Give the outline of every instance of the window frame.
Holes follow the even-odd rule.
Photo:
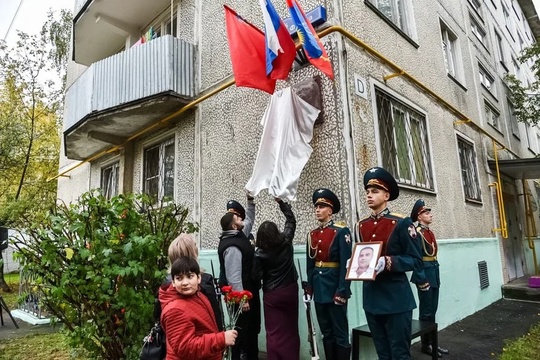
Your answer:
[[[120,162],[121,161],[117,160],[113,162],[100,167],[100,186],[103,196],[109,200],[113,197],[119,195],[120,191]],[[110,170],[113,176],[110,178],[114,186],[112,193],[109,190],[109,183],[110,183],[109,179],[105,180],[105,172]]]
[[[521,138],[519,130],[519,123],[517,120],[517,118],[514,113],[514,106],[508,97],[506,99],[506,109],[508,113],[508,116],[512,135],[520,141],[521,141]]]
[[[471,25],[470,29],[473,34],[478,41],[487,49],[487,32],[483,26],[478,22],[472,14],[469,14],[470,21]]]
[[[474,142],[466,137],[462,134],[456,132],[456,139],[461,182],[462,182],[462,189],[465,202],[470,202],[478,204],[482,204],[482,193],[479,178],[478,159],[475,144]],[[468,146],[468,149],[464,149],[461,144]],[[468,165],[468,169],[464,169],[464,163]],[[466,155],[464,150],[470,151]],[[463,158],[464,154],[467,158]],[[476,192],[476,198],[474,196]]]
[[[487,99],[484,99],[484,114],[487,125],[488,124],[498,131],[498,132],[502,134],[502,125],[501,120],[500,111],[497,110],[496,107],[491,104]]]
[[[499,32],[495,31],[495,36],[497,48],[499,59],[499,61],[503,66],[508,73],[508,70],[504,53],[504,44],[502,40],[502,37]]]
[[[485,68],[482,64],[478,63],[478,72],[481,85],[491,94],[494,96],[496,95],[496,85],[494,76]],[[489,80],[489,83],[488,83],[483,80]]]
[[[461,59],[461,53],[459,43],[459,39],[453,30],[440,18],[441,42],[444,60],[447,72],[447,74],[459,82],[463,84],[464,80],[462,65],[460,61]],[[449,68],[448,59],[450,59],[453,72]]]
[[[161,202],[165,198],[175,199],[176,183],[176,162],[177,158],[176,151],[176,147],[177,143],[175,135],[170,135],[142,148],[142,192],[152,197],[155,202]],[[157,149],[158,149],[158,166],[157,173],[148,174],[147,159],[149,151]],[[167,147],[172,145],[172,169],[166,169],[165,159]],[[166,181],[165,177],[167,172],[172,173],[172,192],[168,193],[165,188],[166,186]],[[149,182],[157,178],[157,194],[148,192]]]
[[[383,0],[364,0],[365,4],[379,15],[383,19],[403,35],[410,42],[417,48],[420,46],[414,41],[417,37],[415,26],[413,7],[413,2],[410,0],[385,0],[390,3],[391,17],[389,17],[379,6],[379,1],[385,1]],[[397,18],[397,22],[393,20]]]
[[[422,191],[434,193],[436,189],[435,184],[435,176],[429,131],[427,113],[382,85],[374,84],[372,88],[374,117],[376,122],[376,133],[379,156],[379,163],[393,173],[399,185]],[[379,98],[383,98],[390,108],[380,109]],[[396,115],[401,115],[402,126],[397,126]],[[405,140],[405,144],[399,142],[400,138]],[[420,151],[415,151],[416,147],[421,147]],[[385,147],[385,142],[392,143]]]

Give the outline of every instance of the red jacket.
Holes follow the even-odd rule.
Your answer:
[[[161,287],[159,291],[159,298],[162,308],[161,323],[166,335],[167,354],[165,360],[198,360],[202,359],[215,360],[221,360],[223,352],[226,348],[224,332],[218,332],[213,310],[207,298],[199,292],[191,296],[181,296],[170,283]]]

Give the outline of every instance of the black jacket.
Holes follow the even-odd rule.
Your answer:
[[[283,234],[284,242],[272,249],[266,249],[256,248],[253,266],[253,279],[258,283],[262,282],[263,291],[267,291],[272,290],[286,286],[297,281],[298,275],[294,263],[294,251],[292,243],[294,237],[296,226],[296,220],[290,204],[280,201],[279,205],[282,212],[286,218]]]
[[[253,293],[261,289],[253,282],[252,276],[254,249],[247,237],[241,230],[235,236],[223,236],[220,238],[220,242],[218,246],[218,253],[220,264],[220,273],[219,280],[220,286],[228,285],[226,277],[224,254],[226,249],[232,246],[236,247],[242,252],[242,283],[244,290],[247,290]]]

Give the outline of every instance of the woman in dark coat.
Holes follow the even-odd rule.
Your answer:
[[[297,282],[298,276],[294,263],[294,252],[292,244],[296,227],[296,221],[290,204],[284,202],[280,199],[276,198],[282,212],[286,219],[284,229],[281,233],[276,224],[270,221],[263,222],[258,229],[256,239],[256,247],[253,268],[254,279],[257,283],[262,282],[264,311],[268,360],[299,360],[300,341],[298,330],[298,286]]]

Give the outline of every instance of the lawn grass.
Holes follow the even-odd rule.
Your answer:
[[[11,273],[9,274],[4,274],[4,278],[7,283],[10,287],[12,291],[10,292],[5,292],[2,290],[0,290],[0,295],[6,303],[11,311],[12,310],[16,309],[17,300],[19,288],[19,273]]]
[[[500,360],[512,360],[535,359],[539,359],[540,349],[540,323],[530,328],[532,329],[527,334],[514,340],[508,341],[503,348],[503,352],[499,359]]]
[[[0,340],[0,360],[19,360],[36,359],[59,360],[83,360],[84,358],[72,354],[72,350],[68,347],[65,335],[61,332],[58,333],[29,335],[15,340],[11,339],[4,340]]]

